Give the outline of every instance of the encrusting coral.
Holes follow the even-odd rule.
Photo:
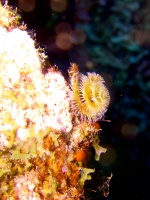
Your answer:
[[[69,71],[70,83],[67,83],[60,71],[51,66],[46,74],[42,74],[46,57],[43,50],[35,48],[35,42],[27,32],[25,25],[19,25],[18,21],[19,17],[7,4],[7,2],[3,7],[0,2],[0,100],[0,199],[15,200],[13,199],[34,200],[46,199],[53,200],[68,200],[81,199],[84,195],[83,189],[85,181],[91,178],[89,174],[95,170],[88,168],[88,148],[93,145],[99,158],[101,152],[106,151],[98,145],[99,140],[95,139],[100,128],[96,121],[101,119],[107,108],[109,100],[109,95],[108,91],[104,85],[104,81],[99,75],[89,73],[87,77],[79,73],[77,66],[75,71],[72,67]],[[83,100],[83,98],[89,98],[89,102]],[[77,92],[75,84],[79,86]],[[91,105],[86,106],[87,102]],[[71,84],[71,89],[68,85]],[[81,104],[85,105],[82,108]]]

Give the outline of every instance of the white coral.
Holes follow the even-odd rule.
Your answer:
[[[49,72],[44,76],[41,70],[42,65],[40,57],[38,51],[35,47],[35,42],[26,31],[15,28],[9,32],[5,27],[0,27],[0,60],[1,64],[0,69],[0,88],[1,92],[0,101],[0,108],[1,112],[0,117],[0,131],[6,129],[6,124],[8,125],[10,123],[7,130],[11,130],[10,125],[11,127],[12,122],[16,123],[17,129],[16,135],[19,139],[24,140],[29,137],[30,129],[36,134],[45,129],[50,127],[59,131],[69,132],[72,128],[71,116],[69,112],[70,92],[69,88],[63,76],[58,72]],[[25,131],[28,125],[29,130]],[[30,125],[28,124],[30,121]],[[10,118],[11,120],[7,119]]]

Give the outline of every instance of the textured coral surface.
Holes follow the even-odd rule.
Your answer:
[[[80,109],[76,112],[72,109],[76,99],[74,98],[76,90],[68,84],[61,73],[55,67],[50,67],[47,73],[42,73],[46,57],[40,48],[35,48],[35,42],[28,33],[25,26],[18,23],[19,16],[6,4],[3,8],[0,3],[0,84],[0,199],[20,199],[27,200],[50,199],[54,200],[73,199],[80,199],[83,195],[83,190],[84,182],[92,177],[88,174],[95,171],[88,168],[87,158],[89,157],[88,151],[91,144],[95,149],[98,160],[100,154],[106,150],[98,145],[99,140],[95,139],[100,128],[97,124],[90,120],[88,122],[88,117],[82,117],[82,113],[80,113]],[[95,99],[100,98],[105,101],[105,95],[97,96],[89,82],[88,84]],[[70,82],[73,86],[74,77],[78,75],[72,68],[72,73],[70,77]],[[105,88],[108,98],[109,94],[103,83],[97,87]],[[99,116],[95,115],[98,119],[102,118],[101,110],[98,110]],[[109,103],[103,109],[103,115]],[[90,112],[87,108],[87,115]],[[85,81],[89,78],[84,77]],[[95,82],[94,86],[99,83]],[[89,96],[89,101],[92,101]],[[78,102],[81,100],[78,97]],[[86,113],[86,108],[83,112]]]

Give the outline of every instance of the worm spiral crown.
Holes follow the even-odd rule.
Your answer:
[[[99,74],[93,73],[87,73],[87,76],[80,73],[76,64],[71,64],[71,67],[68,72],[69,72],[70,80],[73,93],[73,99],[71,107],[75,112],[75,113],[81,117],[81,119],[85,120],[87,119],[94,122],[100,120],[104,115],[107,110],[110,100],[110,96],[108,91],[105,85],[104,86],[105,81],[104,80]]]

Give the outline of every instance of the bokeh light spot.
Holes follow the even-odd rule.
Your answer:
[[[94,63],[92,61],[88,60],[85,64],[85,66],[88,67],[86,68],[90,70],[94,68]]]
[[[57,35],[56,38],[56,44],[59,49],[60,47],[60,49],[65,51],[70,49],[72,47],[71,36],[67,33],[61,33]]]
[[[84,31],[79,29],[76,30],[75,29],[72,35],[72,43],[76,45],[78,45],[83,44],[86,40],[86,35]]]
[[[136,137],[139,131],[138,127],[134,124],[130,123],[127,123],[123,124],[123,125],[121,129],[121,132],[123,136],[130,139],[131,138],[132,138]]]
[[[66,10],[67,6],[67,1],[65,0],[50,0],[50,6],[53,11],[58,12],[62,12]]]
[[[21,10],[25,12],[31,12],[35,9],[36,5],[36,4],[35,0],[18,0],[18,3]]]
[[[146,45],[146,46],[150,45],[150,30],[137,30],[139,31],[135,31],[135,33],[134,37],[136,42],[141,45]]]
[[[55,30],[56,34],[58,34],[64,32],[65,32],[70,34],[72,31],[72,29],[70,25],[68,25],[70,24],[65,22],[61,22],[56,26]]]

